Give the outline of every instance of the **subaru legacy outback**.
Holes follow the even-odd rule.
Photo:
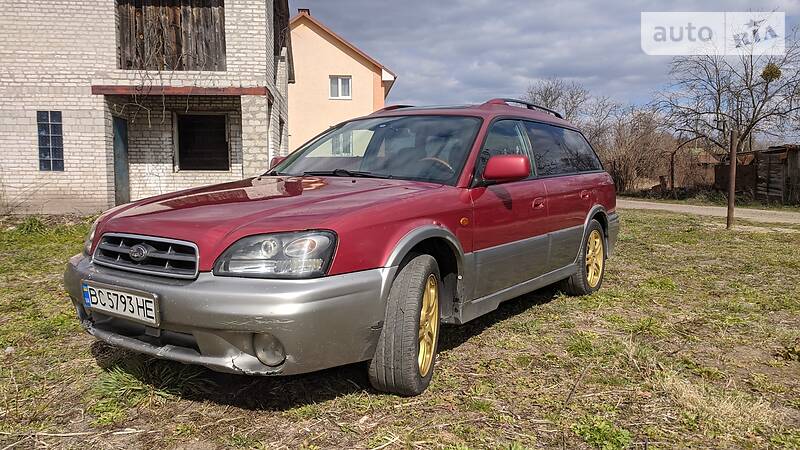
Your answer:
[[[496,309],[500,303],[556,282],[569,294],[584,295],[599,289],[619,230],[614,184],[581,132],[554,111],[516,100],[494,99],[480,105],[422,108],[393,106],[337,126],[321,134],[258,177],[158,196],[120,206],[100,215],[87,236],[83,253],[70,259],[64,281],[83,327],[97,338],[121,348],[224,372],[257,375],[297,374],[368,360],[369,379],[377,390],[412,396],[424,391],[432,378],[442,323],[462,324]]]

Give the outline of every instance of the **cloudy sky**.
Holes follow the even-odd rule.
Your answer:
[[[532,79],[558,77],[575,80],[585,85],[595,94],[610,96],[618,100],[637,103],[646,102],[652,92],[667,82],[666,71],[669,57],[648,56],[640,49],[640,12],[645,11],[785,11],[789,29],[800,20],[800,0],[743,1],[739,0],[650,1],[526,0],[417,0],[376,1],[372,0],[289,0],[293,13],[299,8],[310,8],[312,15],[395,72],[399,78],[388,99],[390,103],[437,104],[475,102],[498,96],[521,96]]]

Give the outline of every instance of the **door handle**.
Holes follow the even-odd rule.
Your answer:
[[[545,199],[541,197],[537,198],[535,198],[532,204],[533,209],[540,209],[544,208],[545,204]]]
[[[589,199],[591,195],[591,191],[586,190],[582,190],[580,193],[580,198],[585,199]]]

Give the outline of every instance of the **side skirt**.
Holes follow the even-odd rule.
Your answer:
[[[558,269],[535,278],[510,287],[489,295],[467,302],[460,306],[453,316],[446,319],[445,323],[463,324],[497,309],[500,303],[513,299],[519,296],[547,286],[569,277],[577,272],[578,268],[575,264],[571,264],[563,268]]]

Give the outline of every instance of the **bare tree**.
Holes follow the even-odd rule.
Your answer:
[[[664,131],[664,121],[658,112],[651,108],[629,106],[617,108],[610,117],[607,128],[609,133],[604,140],[593,143],[606,169],[611,174],[618,192],[632,191],[641,180],[655,178],[666,154],[673,147],[674,138]]]
[[[609,147],[612,140],[611,125],[612,121],[622,108],[619,104],[607,97],[592,97],[586,104],[583,116],[579,123],[585,136],[595,148]]]
[[[729,191],[728,227],[732,227],[735,184],[736,155],[751,138],[753,133],[785,128],[800,109],[800,48],[794,33],[786,39],[786,52],[781,55],[758,55],[751,51],[739,57],[711,55],[675,57],[671,69],[672,85],[657,101],[658,106],[666,113],[676,132],[703,139],[717,147],[721,153],[727,152],[731,168],[731,187]]]
[[[676,184],[675,177],[676,157],[680,150],[690,144],[702,139],[702,136],[695,136],[688,138],[686,138],[680,133],[677,139],[677,144],[674,149],[670,154],[669,170],[670,178],[670,188],[673,198],[677,198]]]
[[[538,80],[530,84],[525,94],[525,99],[531,102],[562,113],[567,120],[574,121],[580,116],[590,99],[589,91],[579,83],[556,78],[546,78],[548,79]]]

